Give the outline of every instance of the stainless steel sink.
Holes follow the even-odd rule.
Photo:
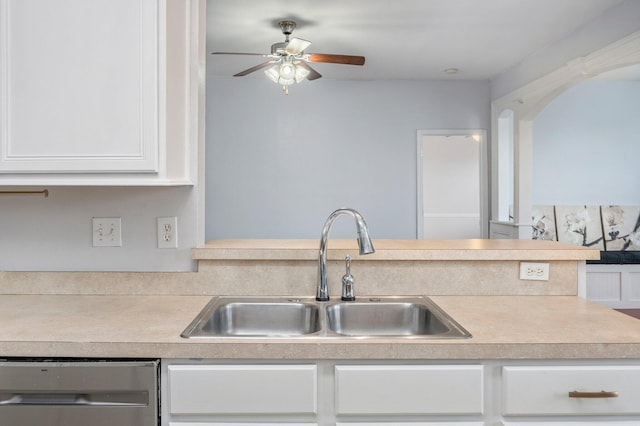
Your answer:
[[[470,337],[470,334],[427,298],[399,300],[388,298],[368,298],[361,301],[334,304],[327,307],[327,317],[329,329],[337,334],[351,336],[431,336],[440,338],[463,337]]]
[[[236,337],[325,337],[329,338],[344,337],[360,337],[441,338],[465,338],[471,335],[427,297],[390,297],[364,297],[352,302],[333,301],[319,302],[312,298],[280,297],[214,297],[183,332],[182,336],[188,338]]]
[[[219,297],[212,300],[185,330],[182,334],[183,337],[220,337],[224,336],[267,337],[284,337],[306,335],[320,331],[320,308],[311,298],[307,301],[299,299],[249,298],[241,298],[235,297],[229,298]]]

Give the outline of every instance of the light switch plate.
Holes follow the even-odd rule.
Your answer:
[[[122,246],[121,225],[121,217],[113,218],[94,218],[92,220],[93,246],[96,247],[118,247]]]

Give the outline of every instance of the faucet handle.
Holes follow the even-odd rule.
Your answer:
[[[355,281],[353,277],[350,272],[351,258],[348,254],[345,258],[346,273],[342,278],[342,294],[341,301],[355,301],[354,286]]]

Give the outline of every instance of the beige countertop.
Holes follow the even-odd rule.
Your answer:
[[[375,253],[359,258],[364,261],[381,260],[553,260],[596,260],[600,258],[600,252],[594,249],[551,241],[535,240],[479,239],[457,240],[440,240],[374,239]],[[199,260],[313,260],[318,258],[319,241],[315,239],[271,239],[267,240],[245,239],[208,241],[204,246],[192,249],[192,258]],[[358,249],[356,239],[330,239],[327,248],[328,259],[343,259],[345,255]]]
[[[464,360],[517,359],[640,359],[640,321],[575,296],[579,261],[599,258],[599,251],[555,242],[515,240],[373,240],[377,253],[357,258],[358,296],[381,294],[429,294],[434,301],[474,336],[470,339],[370,338],[333,337],[184,339],[179,335],[215,294],[313,296],[317,271],[318,240],[217,240],[193,250],[193,258],[199,260],[198,273],[0,272],[0,357],[120,357],[317,360],[322,359],[457,359]],[[520,260],[548,261],[551,269],[549,281],[533,282],[520,280],[518,274]],[[328,244],[328,258],[333,261],[331,273],[339,275],[338,264],[358,247],[355,240],[332,240]]]
[[[640,321],[626,315],[574,296],[435,296],[431,298],[472,334],[473,338],[460,340],[372,339],[321,337],[298,339],[221,338],[206,340],[188,340],[180,337],[181,332],[209,300],[211,296],[129,295],[0,295],[0,357],[137,357],[247,359],[545,359],[599,358],[604,359],[640,358]]]

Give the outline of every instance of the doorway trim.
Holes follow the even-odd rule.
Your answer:
[[[433,130],[425,129],[419,129],[417,132],[416,147],[417,145],[416,166],[416,181],[417,185],[416,204],[416,239],[424,239],[424,196],[423,179],[424,175],[423,170],[423,158],[424,152],[422,140],[426,136],[460,136],[479,137],[480,152],[479,159],[479,163],[480,212],[480,220],[481,238],[487,238],[488,234],[488,209],[490,197],[489,195],[488,176],[487,131],[484,129],[437,129]]]

